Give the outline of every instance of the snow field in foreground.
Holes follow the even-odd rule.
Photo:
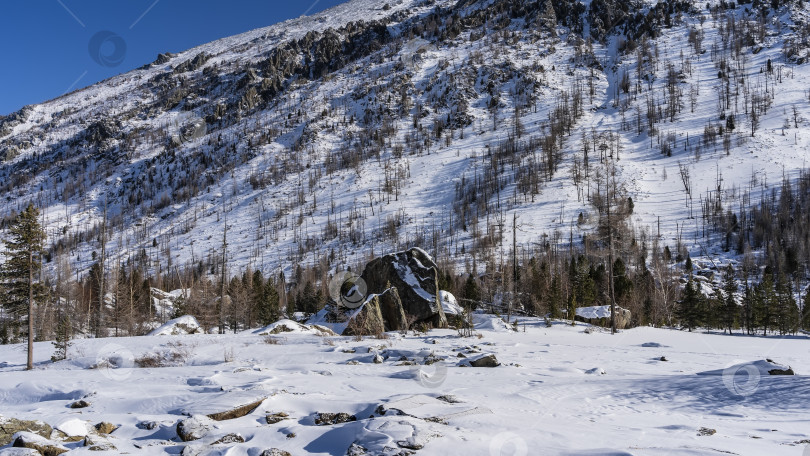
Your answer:
[[[345,455],[351,445],[367,448],[369,454],[393,454],[406,448],[419,454],[562,455],[635,455],[736,454],[803,455],[810,437],[810,379],[803,374],[810,361],[808,337],[748,337],[648,328],[629,329],[613,336],[602,330],[585,333],[586,325],[569,326],[560,321],[547,328],[542,320],[521,318],[518,333],[495,317],[476,315],[478,337],[461,338],[452,330],[435,330],[425,335],[390,333],[387,339],[326,337],[304,331],[282,332],[274,335],[272,344],[256,330],[227,335],[193,334],[74,341],[68,361],[50,363],[51,344],[36,343],[36,370],[24,372],[25,354],[23,345],[0,346],[0,409],[4,418],[39,419],[70,434],[93,434],[92,425],[104,420],[120,427],[104,439],[116,447],[106,453],[177,454],[187,445],[193,454],[255,455],[268,448],[279,448],[294,454]],[[177,438],[176,423],[187,416],[220,412],[259,400],[261,405],[243,417],[213,422],[203,439],[185,443]],[[353,414],[357,421],[316,426],[322,412]],[[470,360],[493,354],[498,358],[499,367],[464,367]],[[167,367],[136,367],[150,354],[159,354]],[[773,366],[792,366],[796,376],[767,375]],[[246,442],[211,444],[231,432],[240,434]],[[75,453],[91,451],[80,443],[61,442]],[[283,412],[289,415],[270,425],[266,416]],[[82,398],[91,406],[73,410],[69,405]]]

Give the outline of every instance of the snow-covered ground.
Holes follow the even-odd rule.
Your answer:
[[[323,336],[303,331],[282,331],[269,336],[255,330],[226,335],[153,336],[75,341],[67,361],[50,363],[51,344],[36,343],[35,371],[24,371],[24,345],[0,346],[0,413],[6,418],[39,419],[71,435],[90,434],[94,443],[107,441],[116,448],[100,454],[208,454],[255,455],[273,447],[293,454],[345,455],[351,446],[367,448],[369,454],[397,454],[404,449],[430,455],[693,455],[716,454],[759,455],[801,455],[810,451],[810,379],[805,375],[810,364],[810,345],[805,336],[792,338],[729,336],[648,328],[627,329],[614,336],[602,330],[585,333],[586,325],[569,326],[560,321],[548,328],[541,319],[520,319],[516,333],[490,315],[476,315],[479,337],[461,338],[452,330],[435,330],[425,335],[390,333],[386,339]],[[243,417],[222,421],[198,420],[205,437],[185,443],[178,439],[175,425],[188,414],[208,415],[259,401],[261,405]],[[357,421],[316,426],[322,412],[345,412]],[[470,361],[492,353],[501,364],[495,368],[465,367]],[[767,359],[794,369],[796,376],[769,376]],[[138,368],[136,360],[157,353],[168,367]],[[103,421],[119,426],[110,436],[98,437],[88,426]],[[210,445],[229,433],[237,433],[246,441]],[[80,442],[61,442],[75,454],[91,451]],[[80,398],[91,404],[85,408],[69,408]]]

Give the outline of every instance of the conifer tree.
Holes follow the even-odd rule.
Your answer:
[[[756,286],[754,300],[754,326],[763,328],[763,335],[767,335],[768,329],[773,329],[773,316],[777,301],[772,275],[766,268],[762,281]]]
[[[737,285],[735,279],[735,272],[732,266],[729,264],[724,271],[723,282],[723,290],[724,296],[722,309],[724,333],[727,328],[730,335],[732,332],[732,328],[739,310],[735,300],[734,295],[737,291]]]
[[[45,287],[38,280],[42,257],[44,249],[45,233],[39,223],[39,210],[30,203],[27,208],[18,214],[8,229],[8,238],[4,240],[6,261],[0,269],[0,276],[4,290],[5,299],[3,304],[18,321],[21,316],[27,313],[28,349],[27,370],[33,369],[33,310],[35,304],[44,301],[46,294]]]
[[[690,331],[700,325],[701,318],[700,312],[705,297],[696,284],[695,286],[691,276],[683,291],[676,314],[680,321],[682,326],[687,328]]]
[[[273,280],[267,280],[264,285],[264,291],[259,305],[258,316],[260,323],[264,326],[268,325],[276,321],[280,318],[279,295]]]

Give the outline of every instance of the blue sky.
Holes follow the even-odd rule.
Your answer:
[[[43,102],[153,61],[160,52],[177,52],[211,41],[299,16],[318,12],[341,3],[346,0],[279,1],[275,0],[222,0],[12,0],[3,3],[0,12],[0,115],[11,113],[25,105]]]

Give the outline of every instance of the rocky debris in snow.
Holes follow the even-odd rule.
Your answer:
[[[345,364],[350,365],[356,365],[361,364],[358,361],[354,360],[350,360]]]
[[[488,355],[484,355],[474,359],[470,359],[469,362],[470,366],[475,367],[496,367],[500,365],[500,364],[494,354],[490,354]]]
[[[336,413],[320,412],[316,413],[315,422],[316,425],[331,425],[344,423],[348,422],[357,421],[357,417],[344,412]]]
[[[698,431],[698,436],[710,436],[716,434],[717,430],[705,427],[701,427]]]
[[[641,344],[642,347],[651,348],[658,348],[663,347],[663,345],[659,343],[655,342],[646,342]]]
[[[286,333],[312,334],[322,336],[337,336],[339,335],[330,329],[320,325],[314,324],[307,325],[288,319],[282,319],[271,324],[254,332],[254,334],[263,335],[274,335]]]
[[[664,356],[661,356],[659,359],[659,361],[666,362],[669,360]]]
[[[361,276],[366,283],[369,294],[379,294],[391,287],[395,287],[406,317],[412,319],[414,323],[427,323],[435,327],[447,327],[447,320],[439,301],[438,290],[438,267],[430,256],[420,248],[412,248],[406,251],[389,254],[375,259],[367,264]]]
[[[436,397],[437,400],[451,404],[463,403],[461,402],[464,402],[456,397],[456,396],[448,394],[449,395],[444,395]]]
[[[289,452],[275,448],[270,448],[272,449],[267,449],[258,455],[260,456],[292,456]]]
[[[89,437],[85,437],[83,445],[85,447],[89,447],[88,450],[93,451],[114,451],[118,449],[110,442],[106,441],[97,441]]]
[[[246,441],[239,433],[230,433],[226,435],[213,442],[212,445],[222,444],[243,443]]]
[[[261,405],[266,398],[267,397],[263,397],[258,400],[244,405],[242,405],[226,411],[209,414],[206,416],[216,421],[223,421],[242,417],[248,415]]]
[[[342,353],[351,354],[356,353],[356,349],[352,349],[354,348],[350,349],[342,349],[341,351]]]
[[[364,456],[368,455],[368,450],[360,445],[356,443],[352,443],[348,449],[347,448],[346,456]]]
[[[272,414],[267,414],[266,416],[266,420],[267,424],[275,424],[281,421],[285,420],[289,418],[288,414],[284,412],[280,412]]]
[[[426,421],[406,416],[387,416],[365,421],[363,432],[358,433],[361,437],[353,442],[345,454],[359,456],[365,455],[398,456],[411,455],[415,451],[423,449],[430,440],[442,436],[433,429],[435,425]]]
[[[444,360],[442,358],[431,352],[429,355],[424,358],[423,363],[425,365],[431,365]]]
[[[39,435],[29,432],[19,432],[14,435],[14,440],[12,446],[18,448],[27,448],[36,450],[43,456],[55,456],[69,451],[68,448]]]
[[[178,335],[199,334],[204,332],[203,328],[199,324],[195,317],[189,315],[185,315],[167,322],[149,333],[148,336],[171,335]]]
[[[138,423],[137,423],[136,427],[140,429],[148,430],[152,430],[156,429],[159,425],[156,421],[152,421],[148,420],[146,421],[142,421]]]
[[[49,425],[43,422],[34,420],[22,420],[14,418],[6,418],[0,415],[0,446],[8,444],[12,442],[14,434],[23,431],[30,432],[46,438],[50,437],[53,430]]]
[[[611,311],[610,306],[600,306],[580,307],[576,309],[576,319],[596,326],[610,326],[611,322]],[[631,312],[627,309],[616,306],[616,327],[620,329],[625,329],[630,325],[631,319]]]
[[[214,424],[214,420],[206,416],[200,415],[195,415],[188,418],[181,420],[177,423],[176,430],[178,436],[185,442],[196,440],[207,436]]]
[[[781,369],[777,368],[769,370],[768,373],[771,375],[795,375],[795,374],[791,367],[786,368],[788,369]]]
[[[596,368],[589,369],[584,372],[587,374],[591,374],[604,375],[607,373],[606,372],[603,368],[599,367],[594,367]]]
[[[100,422],[95,425],[95,427],[96,431],[100,434],[110,434],[116,430],[117,426],[113,425],[112,423],[106,422]]]
[[[375,354],[373,358],[373,363],[378,364],[384,363],[383,362],[383,357],[379,354]]]
[[[27,448],[14,448],[10,448],[0,449],[0,456],[41,456],[40,452],[36,450]]]
[[[79,400],[70,404],[70,408],[75,409],[80,408],[84,408],[88,407],[92,404],[84,400]]]

